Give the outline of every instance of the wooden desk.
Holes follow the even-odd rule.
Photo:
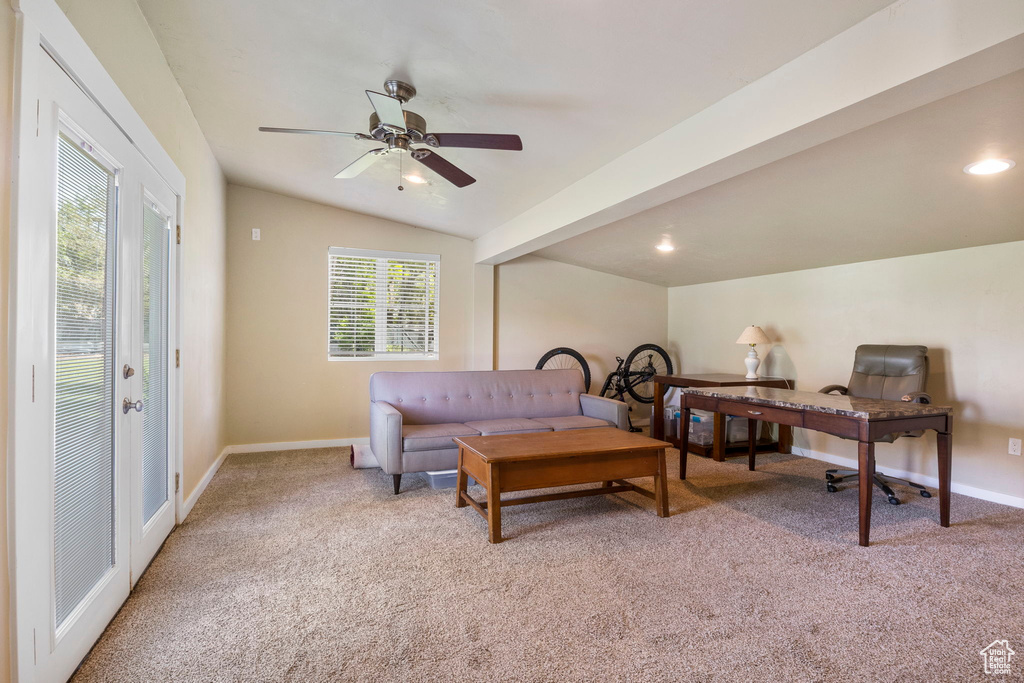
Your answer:
[[[875,470],[874,441],[890,433],[917,430],[934,430],[937,434],[937,451],[941,526],[949,527],[952,407],[907,402],[866,399],[846,396],[750,386],[743,388],[721,388],[711,389],[689,388],[681,390],[682,418],[688,422],[691,409],[700,409],[748,418],[752,430],[761,420],[819,431],[858,441],[859,479],[859,544],[869,546],[871,503]],[[681,432],[680,464],[680,478],[685,479],[688,440],[688,429]],[[750,465],[753,469],[755,453],[752,444],[749,451]]]
[[[667,440],[664,431],[664,402],[665,388],[758,386],[788,389],[793,388],[789,380],[779,377],[760,377],[756,379],[747,379],[743,374],[721,373],[708,374],[660,375],[654,377],[655,387],[655,405],[652,420],[651,434],[653,438],[665,439],[679,449],[681,440],[670,435]],[[698,444],[690,444],[689,452],[706,457],[710,453],[714,460],[721,462],[730,455],[745,455],[748,451],[748,442],[727,443],[726,434],[726,419],[719,413],[715,413],[713,420],[713,443],[711,448]],[[770,439],[757,439],[756,452],[769,452],[790,453],[792,441],[792,429],[787,425],[779,425],[779,437],[777,442]],[[680,433],[684,428],[689,429],[689,423],[680,423]]]
[[[468,437],[458,437],[453,440],[459,445],[456,508],[470,505],[488,521],[490,543],[501,543],[501,507],[587,496],[633,491],[654,499],[659,517],[668,517],[665,450],[671,444],[614,428],[608,427],[548,432]],[[580,484],[601,481],[601,487],[519,498],[501,501],[500,493]],[[486,487],[488,500],[480,503],[468,495],[467,474]],[[654,476],[654,492],[646,491],[624,479]]]

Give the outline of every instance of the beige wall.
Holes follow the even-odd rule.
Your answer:
[[[14,13],[9,3],[0,2],[0,65],[0,125],[0,222],[0,436],[0,492],[4,492],[3,502],[0,506],[0,593],[0,683],[8,681],[10,676],[10,643],[9,620],[10,615],[7,522],[7,429],[8,407],[7,400],[8,382],[7,378],[8,364],[7,346],[8,329],[10,188],[12,125],[12,89],[15,22]]]
[[[225,237],[225,182],[221,170],[139,7],[134,0],[57,0],[63,10],[140,116],[186,177],[186,195],[181,254],[181,350],[184,393],[184,454],[183,491],[188,496],[223,450],[225,439],[224,377]]]
[[[795,378],[799,389],[815,391],[830,383],[845,384],[849,378],[856,345],[863,343],[925,344],[930,348],[931,369],[928,388],[938,402],[955,405],[953,482],[1011,496],[1024,497],[1024,458],[1007,455],[1008,437],[1024,438],[1024,354],[1020,349],[1024,333],[1024,282],[1019,273],[1024,257],[1024,241],[989,246],[669,289],[669,339],[682,358],[684,371],[743,371],[745,348],[734,343],[745,325],[760,324],[776,342],[765,357],[764,371]],[[878,465],[935,476],[935,437],[931,434],[921,439],[904,439],[877,447]],[[856,443],[798,429],[795,445],[856,460]]]
[[[615,355],[625,356],[640,343],[654,343],[665,346],[667,327],[667,288],[528,255],[502,264],[495,269],[496,308],[495,312],[497,363],[499,369],[533,368],[544,353],[555,347],[568,346],[580,352],[588,362],[592,376],[591,393],[598,393],[607,374],[615,369]]]
[[[232,445],[368,437],[368,380],[371,373],[383,370],[411,371],[468,369],[471,363],[474,276],[471,241],[252,188],[228,185],[228,344],[227,379],[228,395],[228,439]],[[440,359],[436,361],[327,361],[327,250],[332,246],[441,254]],[[251,240],[251,229],[261,229],[261,241]]]

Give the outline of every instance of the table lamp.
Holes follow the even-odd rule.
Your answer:
[[[759,326],[751,325],[744,329],[736,343],[749,345],[750,349],[744,361],[747,369],[745,379],[758,379],[757,370],[761,362],[755,349],[757,343],[765,344],[771,341]]]

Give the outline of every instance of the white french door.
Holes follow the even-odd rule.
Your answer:
[[[19,680],[59,681],[69,677],[112,618],[174,525],[174,403],[172,399],[175,267],[171,236],[178,199],[124,134],[46,53],[39,55],[37,136],[20,150],[23,181],[39,189],[22,215],[30,218],[31,230],[19,229],[17,251],[16,365],[20,378],[31,365],[31,392],[16,390],[14,412],[16,554]]]
[[[122,401],[122,413],[141,412],[131,426],[130,460],[132,465],[131,564],[133,586],[150,562],[175,524],[173,441],[177,430],[172,429],[171,374],[175,366],[171,341],[175,337],[174,256],[172,244],[176,197],[150,166],[142,166],[135,197],[139,213],[136,228],[137,241],[131,244],[133,251],[127,259],[133,266],[132,282],[136,291],[132,299],[131,344],[129,357],[135,361],[134,371],[126,386],[128,393]]]

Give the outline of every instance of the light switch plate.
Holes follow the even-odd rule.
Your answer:
[[[259,229],[252,229],[252,240],[255,241],[260,241],[261,239],[261,230]]]
[[[1021,454],[1022,443],[1021,439],[1015,438],[1009,438],[1009,445],[1008,454],[1013,455],[1020,456]]]

